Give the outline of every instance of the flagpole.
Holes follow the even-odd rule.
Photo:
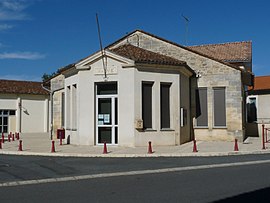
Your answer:
[[[184,17],[185,23],[185,44],[187,47],[188,43],[188,27],[189,19],[182,14],[183,19]]]

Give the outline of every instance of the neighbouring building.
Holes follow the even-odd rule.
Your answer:
[[[147,145],[148,141],[152,141],[155,145],[178,145],[194,139],[201,140],[232,140],[236,138],[244,140],[246,136],[246,111],[245,104],[247,87],[253,85],[251,42],[241,42],[185,47],[141,30],[136,30],[108,46],[101,52],[97,52],[83,59],[60,70],[58,74],[50,80],[53,95],[54,129],[63,128],[70,142],[77,144],[96,145],[101,144],[105,141],[110,144],[125,146],[142,146]]]
[[[249,88],[248,95],[246,103],[247,103],[247,135],[250,136],[258,137],[262,135],[262,124],[264,123],[266,128],[270,128],[270,107],[269,103],[270,99],[270,76],[257,76],[254,80],[254,86],[253,88]]]
[[[0,132],[7,133],[11,132],[34,133],[41,133],[49,131],[49,92],[44,89],[41,82],[18,81],[10,80],[0,80]]]

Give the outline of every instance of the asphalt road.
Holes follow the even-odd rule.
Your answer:
[[[266,202],[270,199],[270,178],[269,174],[270,164],[270,155],[229,156],[225,157],[196,157],[174,158],[68,158],[46,157],[6,156],[1,155],[0,163],[0,202],[215,202],[261,201]],[[2,184],[11,182],[15,183],[14,186],[6,186]],[[41,183],[32,180],[48,180],[52,181]],[[135,172],[134,174],[128,174],[129,170]],[[70,177],[79,178],[70,180]],[[25,180],[31,180],[26,184]]]

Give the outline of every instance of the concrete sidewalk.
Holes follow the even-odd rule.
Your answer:
[[[270,143],[265,143],[266,149],[262,151],[262,143],[261,138],[249,138],[243,143],[238,143],[239,151],[234,151],[234,142],[218,141],[197,141],[197,148],[198,152],[193,152],[193,141],[179,146],[158,146],[152,145],[153,154],[148,154],[148,147],[131,147],[107,146],[108,154],[103,154],[103,146],[80,146],[69,144],[71,145],[63,144],[61,146],[59,140],[55,140],[55,153],[51,153],[52,143],[48,134],[24,134],[19,136],[22,141],[22,147],[23,151],[18,151],[19,140],[7,142],[7,139],[0,150],[0,154],[25,155],[50,156],[77,157],[173,157],[196,156],[219,156],[251,154],[257,154],[270,153]]]

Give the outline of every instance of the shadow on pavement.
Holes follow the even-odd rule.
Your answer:
[[[250,192],[245,193],[235,196],[220,200],[216,201],[213,202],[217,203],[221,203],[234,202],[269,202],[270,198],[270,187],[266,187],[268,188],[262,188],[264,189],[257,190]]]

